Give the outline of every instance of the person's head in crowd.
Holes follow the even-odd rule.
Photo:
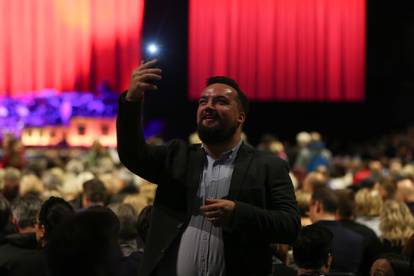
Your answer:
[[[332,259],[330,251],[333,235],[329,229],[319,224],[314,224],[303,227],[297,239],[292,245],[294,261],[298,267],[298,275],[305,275],[308,273],[313,273],[318,272],[325,273],[329,272]]]
[[[334,191],[326,187],[322,187],[317,189],[313,192],[309,209],[309,214],[310,218],[313,223],[323,220],[336,220],[336,213],[338,209],[338,197]]]
[[[204,144],[216,147],[225,144],[234,142],[241,138],[242,127],[247,117],[249,106],[248,99],[239,87],[236,81],[230,78],[222,76],[216,76],[208,79],[206,84],[207,86],[202,92],[198,103],[197,116],[197,130],[200,138]]]
[[[302,189],[304,192],[311,193],[315,190],[321,187],[326,187],[327,185],[327,180],[324,174],[319,172],[314,171],[316,172],[311,172],[307,174],[303,182]]]
[[[301,224],[303,225],[307,225],[311,224],[311,221],[309,217],[309,207],[311,202],[311,198],[312,194],[310,193],[304,192],[301,190],[299,190],[295,192],[297,202],[301,217]]]
[[[8,201],[4,196],[0,194],[0,235],[4,232],[6,227],[11,223],[11,217],[12,219],[10,205]]]
[[[70,174],[78,175],[79,174],[85,170],[85,167],[82,161],[77,159],[72,159],[70,160],[69,160],[65,167],[66,172]]]
[[[360,190],[355,194],[355,212],[356,216],[361,217],[375,217],[379,216],[382,211],[383,207],[383,201],[379,192],[373,189],[364,188]]]
[[[46,246],[46,258],[49,264],[50,276],[114,276],[119,274],[119,263],[122,255],[118,243],[118,237],[120,226],[119,221],[115,214],[108,208],[100,206],[94,206],[78,213],[59,224],[53,232]]]
[[[409,177],[400,177],[396,179],[395,180],[396,192],[395,197],[398,201],[399,200],[406,202],[414,202],[414,184],[413,180]]]
[[[20,182],[20,186],[19,193],[20,197],[23,197],[27,195],[32,195],[36,197],[41,197],[43,194],[44,190],[44,186],[41,180],[36,175],[32,174],[28,174],[23,176]]]
[[[83,186],[83,190],[82,205],[85,208],[96,205],[104,205],[106,200],[107,192],[107,191],[103,182],[97,178],[95,178],[84,182]]]
[[[9,167],[5,169],[3,179],[4,184],[2,192],[4,196],[9,202],[13,202],[18,196],[19,192],[19,188],[21,176],[20,172],[17,168]]]
[[[355,204],[353,191],[352,191],[348,189],[345,189],[341,190],[336,190],[335,192],[338,198],[338,203],[337,218],[340,220],[349,220],[353,219],[354,215]]]
[[[406,204],[400,201],[393,200],[389,200],[384,203],[383,210],[380,216],[380,223],[379,227],[381,232],[381,238],[389,241],[393,244],[397,246],[404,246],[407,241],[414,233],[414,218]]]
[[[150,204],[150,202],[148,198],[141,194],[132,194],[125,196],[125,197],[122,202],[122,203],[127,204],[132,206],[137,214],[139,214],[146,206]]]
[[[392,177],[396,177],[396,176],[400,175],[402,168],[403,168],[401,160],[397,158],[393,158],[395,159],[390,160],[389,165],[389,173]]]
[[[136,226],[137,228],[138,234],[141,239],[145,243],[150,225],[152,215],[153,207],[152,205],[148,205],[141,211],[138,217]]]
[[[17,199],[12,205],[12,222],[15,226],[18,232],[22,234],[27,233],[35,233],[37,221],[37,216],[40,210],[42,204],[42,200],[40,198],[30,195],[22,198]]]
[[[414,270],[412,266],[410,266],[409,260],[398,254],[386,254],[380,258],[375,261],[371,267],[370,276],[410,276],[414,275]]]
[[[301,131],[303,132],[299,132],[296,136],[296,140],[297,144],[300,148],[304,148],[304,147],[308,146],[312,139],[311,134],[305,131]]]
[[[48,190],[60,190],[63,184],[64,176],[64,172],[61,168],[55,167],[45,171],[42,175],[42,182],[44,183],[44,187]]]
[[[390,178],[382,178],[380,181],[379,191],[384,202],[386,200],[394,199],[396,194],[396,187],[394,181]]]
[[[39,243],[44,246],[47,242],[53,232],[54,229],[66,219],[67,219],[75,214],[75,212],[72,206],[62,198],[55,197],[51,197],[42,204],[40,211],[38,215],[38,222],[36,226],[36,238]]]
[[[113,203],[115,204],[111,204],[107,207],[109,208],[116,214],[120,222],[120,229],[119,238],[122,240],[129,240],[136,239],[137,233],[136,225],[138,217],[138,215],[135,210],[132,206],[128,204],[118,203]]]

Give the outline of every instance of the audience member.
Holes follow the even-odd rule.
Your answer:
[[[353,192],[349,190],[339,190],[335,192],[337,193],[339,206],[338,204],[337,218],[341,224],[346,228],[355,232],[359,234],[363,237],[364,245],[363,259],[359,270],[361,275],[368,275],[371,267],[373,263],[378,257],[381,253],[382,247],[381,243],[378,237],[374,231],[370,228],[364,225],[359,223],[354,220],[354,209]]]
[[[329,272],[332,261],[331,250],[333,238],[332,232],[327,228],[319,224],[314,224],[303,227],[298,238],[293,245],[293,254],[294,260],[298,268],[298,275],[322,275]]]
[[[101,180],[95,178],[85,182],[83,185],[82,203],[82,207],[84,208],[88,208],[92,206],[101,205],[101,206],[105,205],[105,203],[107,195],[107,191],[104,184]]]
[[[29,196],[18,200],[12,205],[12,221],[15,225],[18,233],[6,236],[6,243],[0,246],[0,266],[3,270],[7,270],[8,276],[19,275],[25,276],[30,275],[45,275],[47,270],[45,261],[43,256],[43,252],[39,249],[36,239],[35,231],[37,214],[39,211],[42,203],[40,199],[32,196]]]
[[[118,245],[119,221],[116,216],[110,209],[100,206],[93,206],[81,212],[77,213],[72,217],[65,221],[56,228],[48,241],[46,248],[46,255],[50,271],[50,276],[109,276],[122,275],[121,270],[121,264],[122,254]]]
[[[382,211],[383,207],[383,202],[378,190],[365,188],[363,188],[357,192],[355,196],[355,208],[356,220],[357,222],[366,226],[370,228],[375,232],[377,236],[380,236],[380,231],[379,227],[380,219],[379,217]]]
[[[36,238],[40,246],[44,247],[52,234],[54,229],[64,221],[75,214],[75,212],[72,206],[62,198],[55,197],[51,197],[42,204],[40,211],[38,215],[38,222],[36,226]]]
[[[400,254],[403,247],[407,241],[414,233],[414,218],[407,206],[402,202],[394,200],[389,200],[384,203],[383,210],[380,216],[380,229],[381,233],[380,237],[383,245],[383,252],[387,252]]]
[[[338,197],[335,192],[327,188],[320,188],[315,190],[312,196],[309,215],[313,223],[327,227],[333,234],[333,239],[331,249],[331,251],[333,258],[331,269],[334,272],[346,272],[357,273],[360,269],[363,258],[364,246],[363,241],[363,237],[359,234],[344,227],[340,222],[336,221],[336,215],[338,208]]]

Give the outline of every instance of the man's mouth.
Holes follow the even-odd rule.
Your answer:
[[[219,116],[211,114],[207,114],[209,115],[205,115],[202,117],[202,121],[209,123],[210,122],[217,121],[219,118]]]

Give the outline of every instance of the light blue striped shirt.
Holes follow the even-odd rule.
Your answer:
[[[228,195],[230,186],[231,179],[234,168],[234,161],[242,142],[241,142],[231,150],[222,154],[219,159],[215,160],[206,153],[206,157],[200,183],[190,221],[181,238],[177,258],[177,276],[225,276],[225,270],[224,247],[222,233],[222,228],[213,226],[200,212],[200,208],[208,198],[222,198]]]

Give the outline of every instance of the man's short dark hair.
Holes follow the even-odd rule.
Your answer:
[[[320,201],[319,202],[323,204],[324,211],[328,212],[329,213],[335,213],[338,209],[339,202],[338,197],[334,191],[329,188],[324,187],[320,187],[315,190],[312,194],[312,202]]]
[[[39,223],[44,226],[45,230],[45,239],[47,240],[54,229],[61,223],[66,219],[74,215],[75,213],[73,207],[67,202],[64,199],[52,196],[42,204],[39,214]]]
[[[246,117],[247,117],[249,110],[249,102],[247,97],[243,91],[240,88],[237,82],[234,80],[228,77],[224,76],[214,76],[209,78],[208,77],[206,84],[208,86],[212,84],[219,83],[227,85],[231,87],[235,90],[236,90],[240,106],[241,106],[243,112],[245,113]]]
[[[84,182],[83,186],[83,190],[84,194],[89,201],[93,203],[98,203],[105,202],[106,198],[106,189],[104,183],[100,180],[96,178]]]
[[[118,243],[118,236],[120,227],[118,218],[109,208],[98,206],[94,206],[78,213],[66,220],[61,224],[57,226],[50,237],[45,251],[51,276],[70,276],[74,275],[83,276],[112,276],[119,275],[119,264],[121,253]]]
[[[130,204],[120,203],[113,203],[108,206],[116,215],[118,217],[120,224],[120,229],[119,238],[126,241],[137,238],[138,232],[136,226],[138,216],[134,208]]]
[[[299,268],[310,269],[319,269],[326,265],[327,265],[333,236],[332,232],[327,228],[322,225],[317,224],[314,224],[303,227],[297,239],[293,245],[293,256],[295,262]]]
[[[11,212],[10,205],[7,199],[1,194],[0,195],[0,234],[10,222],[11,216]]]
[[[32,227],[37,224],[37,215],[40,210],[42,204],[42,200],[35,196],[30,195],[19,199],[13,203],[12,208],[12,213],[17,225],[21,228]]]

